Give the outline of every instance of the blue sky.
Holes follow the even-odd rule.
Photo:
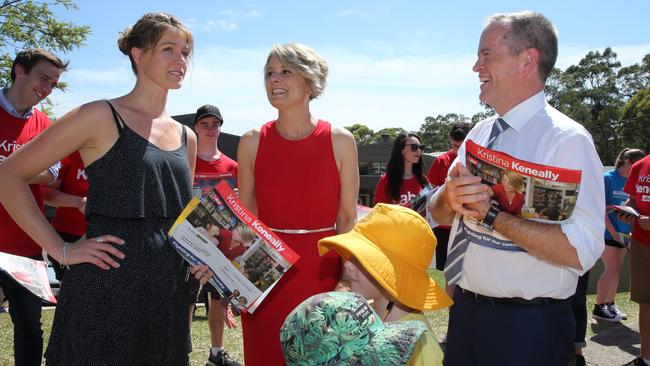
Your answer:
[[[61,77],[70,84],[66,93],[55,91],[52,96],[57,104],[53,112],[60,115],[80,104],[101,98],[112,98],[128,92],[135,81],[127,58],[118,51],[116,43],[119,31],[132,24],[144,13],[159,10],[175,14],[192,30],[195,37],[195,54],[183,87],[170,93],[168,111],[172,114],[193,113],[201,104],[215,104],[220,108],[225,120],[223,131],[238,135],[276,117],[276,111],[268,104],[264,90],[262,68],[273,43],[301,42],[311,46],[327,60],[330,66],[328,86],[321,98],[311,102],[312,114],[340,126],[363,123],[376,131],[385,127],[401,127],[408,130],[418,130],[426,116],[459,112],[468,116],[482,110],[478,100],[479,78],[471,71],[485,16],[495,12],[532,10],[544,13],[558,28],[560,52],[557,66],[563,68],[576,63],[589,51],[613,47],[623,65],[639,62],[650,50],[650,40],[647,29],[647,16],[650,12],[650,0],[635,0],[622,2],[573,0],[472,2],[460,0],[454,1],[262,1],[130,1],[120,0],[104,1],[76,0],[79,10],[73,11],[54,9],[57,18],[92,27],[92,32],[85,47],[62,56],[71,61],[71,69]]]

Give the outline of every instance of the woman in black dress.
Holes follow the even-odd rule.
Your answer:
[[[191,197],[191,187],[196,151],[196,138],[193,132],[172,119],[166,112],[168,90],[181,88],[193,46],[192,34],[176,17],[163,13],[148,13],[122,33],[118,42],[120,51],[129,57],[137,80],[132,92],[114,99],[91,102],[69,112],[31,144],[26,145],[4,162],[0,168],[4,193],[0,199],[17,223],[60,263],[71,268],[65,274],[46,355],[48,365],[187,365],[188,331],[187,301],[189,294],[186,278],[187,265],[171,246],[166,233]],[[90,183],[86,212],[88,224],[87,238],[74,243],[64,243],[39,212],[25,183],[28,178],[76,150],[80,151]],[[193,269],[204,283],[209,273],[202,267]]]

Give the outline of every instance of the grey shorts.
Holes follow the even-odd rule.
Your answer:
[[[638,303],[650,303],[650,286],[647,284],[650,283],[650,245],[642,243],[632,238],[630,248],[630,274],[631,296],[631,300]]]

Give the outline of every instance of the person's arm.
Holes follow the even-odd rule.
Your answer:
[[[637,219],[630,215],[618,214],[618,218],[627,223],[632,224],[636,221],[640,224],[639,225],[643,230],[650,231],[650,216],[642,215]],[[638,211],[638,207],[634,198],[630,197],[626,202],[625,205],[633,208]]]
[[[49,168],[45,170],[28,179],[26,183],[29,185],[40,184],[45,184],[52,183],[56,178],[50,169]]]
[[[604,248],[603,235],[605,227],[602,215],[605,211],[605,195],[601,164],[592,141],[586,134],[569,134],[558,137],[562,152],[553,154],[552,158],[548,163],[553,166],[581,170],[580,191],[571,216],[558,224],[534,222],[505,212],[498,213],[493,225],[496,230],[535,257],[555,265],[567,267],[579,272],[589,269],[601,255]],[[483,218],[488,209],[488,203],[481,203],[467,205],[479,214],[471,216],[478,220]]]
[[[346,233],[352,229],[356,223],[357,215],[356,207],[359,188],[359,181],[358,158],[356,143],[353,136],[349,131],[339,128],[332,128],[332,143],[337,166],[339,171],[340,189],[340,193],[336,223],[336,230],[338,234]]]
[[[257,216],[257,209],[255,191],[255,187],[254,166],[259,144],[259,129],[255,129],[245,133],[240,140],[237,152],[238,167],[237,172],[237,182],[239,190],[239,199],[250,212]]]
[[[65,264],[92,263],[104,269],[120,266],[114,257],[123,258],[125,255],[107,242],[122,244],[123,240],[112,235],[104,235],[100,237],[81,241],[76,245],[66,246],[67,251],[64,259],[64,243],[42,214],[27,184],[30,178],[52,166],[55,162],[77,150],[81,150],[83,156],[96,159],[109,149],[112,142],[110,137],[117,138],[117,134],[108,106],[99,106],[104,102],[94,102],[75,109],[64,116],[32,141],[11,154],[0,166],[0,201],[14,221],[37,243],[59,262]]]
[[[621,242],[621,240],[619,234],[609,218],[609,216],[607,212],[605,214],[605,225],[607,230],[615,241],[620,242]]]
[[[55,207],[73,207],[78,209],[83,213],[85,213],[86,201],[86,197],[83,197],[63,192],[61,190],[62,181],[58,178],[55,182],[49,185],[41,187],[42,194],[44,202],[50,206]]]

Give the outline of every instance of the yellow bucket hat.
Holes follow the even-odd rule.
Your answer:
[[[319,254],[323,255],[333,249],[345,259],[356,258],[364,268],[393,298],[411,308],[421,310],[434,310],[450,306],[453,302],[428,274],[428,266],[434,253],[437,241],[428,223],[418,213],[402,206],[378,203],[367,216],[362,217],[351,232],[321,239],[318,243]]]

